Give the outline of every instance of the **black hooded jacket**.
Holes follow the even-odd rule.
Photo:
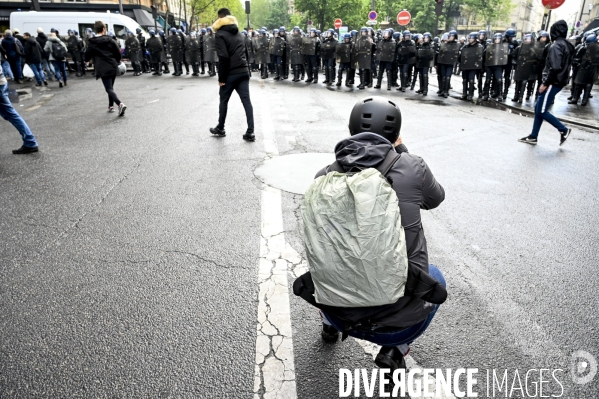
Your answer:
[[[248,57],[244,37],[239,31],[237,21],[235,17],[229,15],[219,19],[212,25],[215,32],[215,45],[219,63],[218,68],[218,81],[222,83],[226,83],[228,75],[247,73],[249,74],[247,61]]]
[[[566,40],[568,30],[568,26],[564,19],[556,22],[551,26],[550,33],[552,43],[549,49],[542,75],[542,84],[546,86],[554,86],[563,87],[567,85],[569,77],[572,60],[574,53],[574,48],[572,44]]]
[[[114,76],[118,75],[118,66],[121,59],[121,52],[116,42],[109,35],[103,35],[90,38],[88,42],[88,46],[85,55],[85,61],[88,62],[93,58],[94,62],[95,75],[97,79],[106,76]]]
[[[428,274],[429,268],[427,247],[421,220],[420,209],[428,210],[438,207],[445,197],[445,193],[422,158],[402,151],[399,146],[395,151],[400,152],[400,157],[385,177],[392,181],[392,186],[397,194],[401,215],[401,222],[404,228],[408,258],[408,281],[406,287],[406,294],[393,304],[373,307],[357,308],[344,308],[319,305],[313,299],[314,288],[309,271],[294,282],[294,293],[310,303],[339,318],[349,325],[368,319],[370,323],[393,328],[403,328],[411,326],[425,319],[432,309],[431,303],[442,303],[446,297],[446,291]],[[382,136],[372,133],[360,133],[340,141],[335,148],[336,158],[346,172],[356,167],[363,169],[376,167],[384,160],[388,152],[394,150],[392,144]],[[327,167],[318,172],[316,178],[327,173]]]

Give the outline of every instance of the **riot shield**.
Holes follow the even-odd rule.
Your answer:
[[[351,43],[341,43],[336,46],[336,56],[339,62],[344,63],[350,63],[352,60],[352,47]]]
[[[270,48],[270,54],[280,56],[284,55],[283,54],[283,52],[287,49],[285,48],[286,42],[280,37],[274,37],[271,39]]]
[[[438,57],[437,58],[437,64],[452,65],[457,62],[460,46],[459,42],[446,42],[440,44]]]
[[[376,61],[390,62],[394,61],[395,57],[396,43],[392,40],[383,40],[378,43],[377,48]]]
[[[419,48],[417,51],[417,56],[416,67],[419,68],[429,68],[430,66],[430,62],[433,60],[434,56],[434,50],[430,47],[426,47],[424,48]]]
[[[401,46],[397,48],[397,55],[398,63],[401,65],[412,64],[416,62],[416,50],[415,46],[409,46],[401,47]]]
[[[592,84],[594,80],[595,75],[598,68],[597,63],[599,56],[598,52],[599,50],[599,43],[593,43],[587,47],[584,56],[582,57],[580,65],[574,81],[575,84]]]
[[[306,55],[315,55],[316,53],[316,38],[315,38],[306,37],[302,38],[302,43],[301,54]]]
[[[372,42],[367,38],[361,36],[356,42],[356,61],[358,69],[366,69],[371,70],[371,60]]]
[[[293,65],[299,64],[303,64],[304,60],[301,52],[302,46],[302,37],[299,35],[292,35],[288,42],[289,50],[289,63]]]
[[[462,48],[461,52],[460,65],[460,69],[465,71],[470,70],[477,70],[482,69],[483,53],[483,47],[479,45],[475,47],[466,46]]]
[[[509,44],[507,43],[493,43],[487,45],[486,51],[485,66],[502,66],[507,64],[508,60]]]
[[[524,43],[520,45],[517,61],[516,59],[516,67],[513,78],[518,81],[528,80],[531,75],[536,71],[536,64],[538,61],[537,53],[535,43]]]
[[[266,64],[270,62],[269,51],[269,39],[265,36],[261,36],[257,38],[256,63],[262,64]]]
[[[323,60],[328,59],[334,58],[335,57],[335,53],[337,42],[333,40],[329,40],[331,41],[324,41],[321,45],[321,57]]]

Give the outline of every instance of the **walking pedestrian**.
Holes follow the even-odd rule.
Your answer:
[[[14,75],[16,83],[21,84],[23,79],[22,70],[22,59],[23,47],[21,42],[13,36],[12,30],[6,30],[1,45],[5,52],[7,60]]]
[[[49,61],[49,55],[46,51],[42,51],[42,63],[43,69],[46,75],[46,79],[51,81],[55,77],[55,73],[53,69],[52,65]],[[44,28],[38,27],[36,40],[40,45],[42,49],[44,49],[48,40],[48,38],[43,31]]]
[[[48,84],[44,77],[42,65],[42,56],[43,50],[38,42],[27,32],[25,32],[24,35],[25,62],[29,65],[33,72],[36,80],[36,86],[42,86],[42,83],[47,86]]]
[[[23,144],[20,148],[12,151],[13,154],[24,154],[36,152],[38,151],[38,144],[28,125],[12,106],[8,96],[8,83],[3,73],[2,67],[0,64],[0,116],[11,123],[19,132],[22,136]]]
[[[87,49],[85,55],[85,61],[88,62],[93,59],[95,73],[96,79],[101,79],[108,96],[109,101],[108,112],[110,113],[114,112],[114,104],[118,105],[118,116],[124,116],[126,107],[118,98],[113,88],[116,77],[118,73],[118,66],[121,59],[121,53],[119,48],[115,41],[107,33],[107,28],[105,23],[101,21],[96,21],[94,25],[96,36],[89,39]]]
[[[549,49],[542,77],[542,83],[538,90],[539,96],[535,108],[535,116],[532,131],[530,135],[519,139],[520,142],[536,145],[539,132],[544,119],[558,130],[560,134],[560,146],[563,145],[571,133],[571,129],[566,127],[554,116],[547,110],[554,102],[555,97],[568,83],[574,48],[572,44],[566,40],[568,29],[567,23],[563,20],[559,20],[551,26],[550,33],[552,43]]]
[[[226,7],[218,10],[218,20],[213,24],[213,28],[216,33],[216,49],[219,61],[218,68],[219,94],[220,98],[218,126],[209,129],[211,133],[221,137],[225,137],[225,123],[229,99],[234,90],[238,93],[245,110],[248,127],[243,139],[247,141],[255,141],[253,113],[249,90],[249,81],[250,77],[247,60],[247,51],[243,35],[239,32],[237,20]]]
[[[65,86],[67,86],[67,74],[65,62],[67,53],[68,51],[66,45],[58,38],[57,33],[53,31],[48,38],[44,50],[49,55],[49,60],[53,66],[56,77],[60,87],[63,88],[63,81]]]

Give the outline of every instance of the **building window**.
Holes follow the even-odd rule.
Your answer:
[[[82,3],[86,3],[88,1],[86,0],[66,0],[66,2]]]

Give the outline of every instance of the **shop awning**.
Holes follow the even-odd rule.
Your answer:
[[[133,12],[135,16],[135,20],[142,26],[147,27],[154,27],[155,23],[154,19],[152,18],[152,14],[142,9],[133,9]]]

